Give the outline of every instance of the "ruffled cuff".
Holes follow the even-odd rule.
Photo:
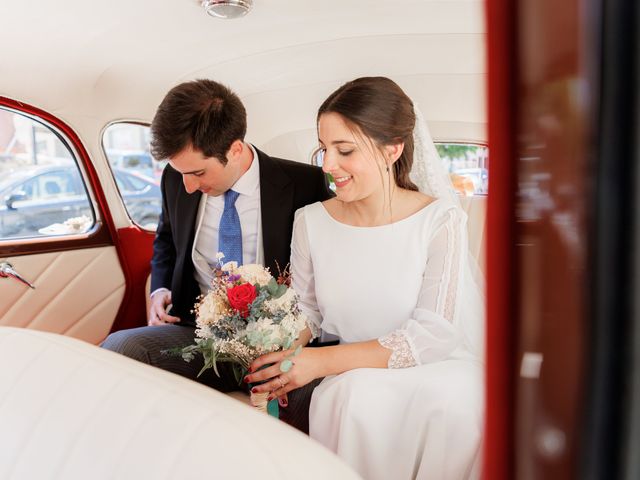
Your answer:
[[[310,330],[312,336],[312,340],[321,336],[321,328],[307,318],[307,325]]]
[[[410,342],[404,332],[400,331],[395,331],[378,339],[378,343],[385,348],[392,350],[392,353],[388,361],[388,368],[406,368],[415,366],[418,364],[412,350]]]

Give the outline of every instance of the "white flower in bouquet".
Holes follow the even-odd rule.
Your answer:
[[[291,336],[296,332],[303,330],[307,327],[307,320],[306,316],[302,313],[295,315],[289,313],[281,320],[280,325],[281,329],[285,332],[287,336]]]
[[[290,310],[297,300],[295,292],[293,289],[289,288],[283,295],[277,298],[273,298],[264,302],[264,308],[271,313],[275,313],[279,311],[286,311]]]
[[[197,308],[196,327],[197,325],[196,334],[199,338],[211,338],[210,327],[218,323],[221,318],[227,313],[228,309],[225,303],[216,295],[205,295],[202,299]]]
[[[242,279],[248,282],[253,284],[257,284],[261,286],[266,286],[273,277],[267,269],[261,265],[255,264],[246,264],[248,265],[243,265],[237,268],[234,273],[241,275]]]
[[[224,272],[231,273],[235,273],[238,268],[238,263],[235,261],[229,261],[231,262],[227,262],[222,265],[221,270]]]
[[[262,354],[274,351],[281,350],[284,346],[286,339],[282,334],[280,325],[275,324],[271,319],[262,317],[256,321],[248,324],[242,336],[250,346],[254,347]],[[295,339],[299,332],[292,332]]]

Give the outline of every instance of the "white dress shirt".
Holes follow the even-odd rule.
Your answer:
[[[242,235],[243,263],[263,263],[263,256],[261,226],[260,189],[259,163],[256,150],[248,143],[253,155],[253,160],[249,168],[231,188],[239,194],[235,204],[240,220]],[[202,293],[206,293],[210,286],[212,278],[211,269],[218,251],[218,241],[219,225],[224,208],[224,195],[216,196],[203,195],[200,204],[196,224],[197,225],[192,254],[192,259],[195,267],[194,275]]]

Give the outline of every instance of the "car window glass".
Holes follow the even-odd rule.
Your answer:
[[[35,193],[37,196],[37,184],[36,179],[30,179],[20,184],[13,189],[9,194],[10,195],[21,196],[23,200],[29,200],[33,198]]]
[[[133,190],[132,189],[131,185],[129,183],[122,173],[118,171],[117,170],[114,174],[116,184],[120,192],[129,191]]]
[[[39,198],[48,199],[66,197],[74,195],[73,179],[71,175],[64,171],[54,171],[49,173],[44,174],[37,177],[38,184]]]
[[[63,136],[40,120],[8,109],[0,108],[0,240],[76,234],[89,231],[95,223],[95,214],[75,158]]]
[[[454,187],[458,194],[467,196],[488,194],[488,178],[489,174],[488,165],[488,147],[476,144],[452,143],[436,143],[436,147],[446,169],[449,173]]]
[[[130,189],[139,192],[148,188],[150,188],[149,183],[147,182],[143,179],[134,175],[127,175],[127,179],[129,184],[131,185]]]
[[[159,184],[162,172],[168,161],[158,161],[149,154],[150,131],[149,126],[125,122],[110,124],[105,130],[103,137],[103,148],[113,172],[115,181],[129,215],[133,222],[146,229],[151,230],[156,229],[161,209],[161,196]]]

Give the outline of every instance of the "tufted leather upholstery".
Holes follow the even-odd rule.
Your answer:
[[[75,339],[54,334],[18,328],[0,327],[0,476],[4,480],[25,479],[161,479],[250,478],[271,479],[325,478],[341,479],[358,478],[337,457],[297,431],[226,396],[208,388]]]

